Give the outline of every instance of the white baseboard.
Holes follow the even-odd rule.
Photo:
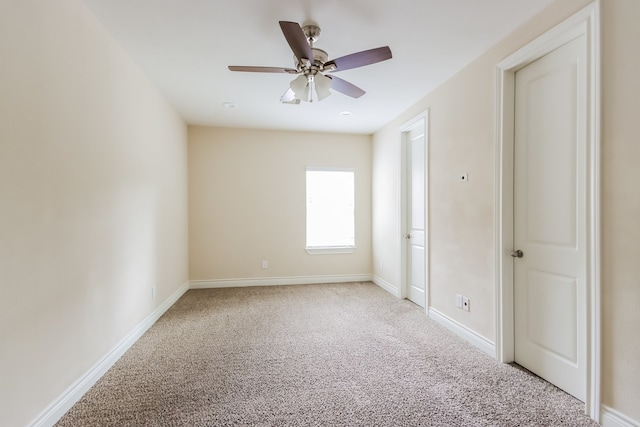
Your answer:
[[[604,427],[640,427],[640,421],[634,420],[616,410],[609,407],[605,405],[602,405],[601,410],[601,419],[600,424]]]
[[[373,283],[374,283],[391,294],[397,298],[400,298],[400,291],[399,289],[388,282],[377,276],[373,276],[372,279]]]
[[[354,282],[363,282],[372,281],[371,275],[354,275],[333,275],[311,276],[298,276],[278,277],[227,279],[199,280],[194,280],[189,282],[190,289],[202,289],[219,288],[240,287],[263,286],[291,285],[314,284],[331,283]]]
[[[82,376],[64,391],[61,395],[45,408],[42,412],[34,421],[30,423],[30,426],[35,427],[53,426],[115,363],[171,306],[189,289],[189,284],[185,283],[164,302],[139,324]]]
[[[479,334],[456,321],[432,308],[429,308],[428,313],[428,317],[455,333],[495,359],[496,355],[495,344]]]

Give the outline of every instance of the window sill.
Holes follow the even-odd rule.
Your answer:
[[[353,253],[355,250],[355,246],[350,246],[346,247],[309,247],[305,248],[306,252],[311,255],[320,254],[342,254]]]

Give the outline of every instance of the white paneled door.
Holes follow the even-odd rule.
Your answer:
[[[407,251],[407,277],[408,289],[407,296],[409,300],[425,308],[426,296],[426,253],[425,246],[426,242],[425,211],[425,128],[423,124],[414,127],[406,133],[407,155],[407,216],[407,232],[406,238],[408,246]]]
[[[586,38],[583,34],[516,72],[515,83],[514,233],[514,287],[515,361],[581,400],[585,401],[586,363],[586,175],[587,83]]]

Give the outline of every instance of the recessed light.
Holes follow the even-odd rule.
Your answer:
[[[339,114],[343,116],[348,116],[352,115],[352,112],[350,111],[343,111]]]
[[[231,102],[225,102],[222,104],[225,108],[229,109],[233,109],[237,108],[237,105],[235,103]]]

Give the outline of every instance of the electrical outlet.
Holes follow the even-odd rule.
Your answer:
[[[463,300],[462,305],[463,303],[462,309],[465,311],[469,312],[470,310],[470,302],[469,298],[465,297],[463,297]]]
[[[460,174],[458,177],[458,181],[461,182],[467,182],[469,178],[467,173],[463,173],[465,174]]]
[[[463,296],[458,294],[456,296],[456,307],[461,309],[463,306]]]
[[[268,261],[266,260],[262,260],[262,265],[261,263],[262,269],[268,269]]]

